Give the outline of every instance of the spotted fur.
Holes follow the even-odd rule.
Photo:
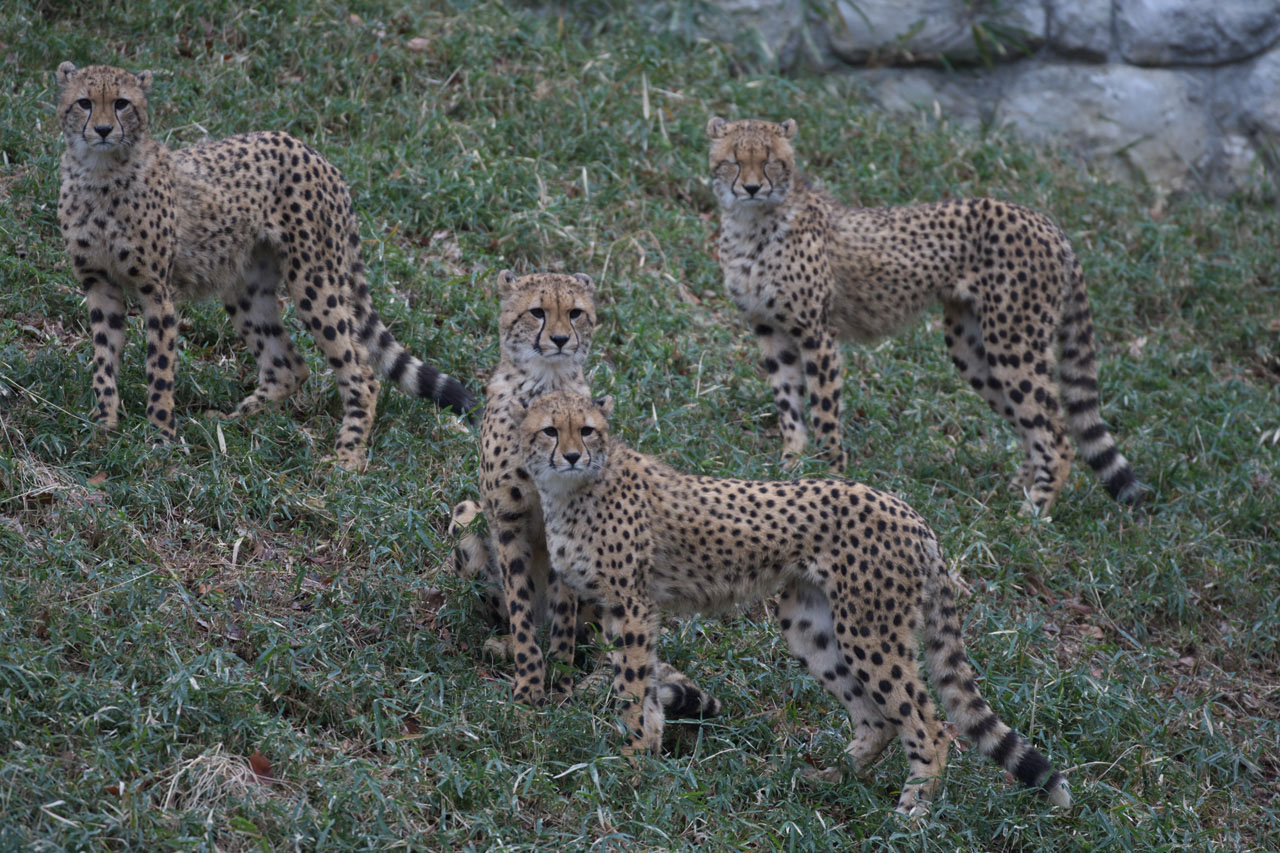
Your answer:
[[[350,194],[339,172],[311,147],[284,132],[250,133],[174,151],[150,136],[147,96],[154,76],[100,65],[82,69],[64,61],[55,74],[61,89],[59,120],[66,144],[62,159],[58,215],[66,246],[89,308],[94,350],[95,421],[110,429],[118,423],[117,378],[125,330],[124,291],[134,291],[141,300],[147,333],[148,417],[165,440],[176,437],[173,396],[177,335],[177,302],[217,296],[259,362],[257,389],[237,406],[232,416],[250,413],[291,395],[310,373],[282,326],[277,294],[281,278],[336,377],[345,410],[335,450],[339,464],[358,471],[366,466],[366,448],[380,386],[374,375],[374,365],[405,391],[467,415],[476,400],[458,381],[408,354],[386,329],[371,305]]]
[[[943,303],[947,345],[957,369],[990,406],[1012,424],[1021,436],[1025,460],[1013,483],[1027,495],[1024,512],[1047,512],[1065,483],[1074,454],[1066,433],[1074,435],[1087,462],[1116,500],[1136,503],[1143,491],[1100,416],[1094,332],[1081,267],[1064,233],[1046,215],[1015,204],[980,198],[876,209],[847,207],[811,185],[795,169],[796,122],[728,121],[715,117],[707,125],[713,186],[722,210],[719,258],[728,292],[757,335],[778,411],[786,464],[794,464],[806,448],[805,402],[825,458],[843,470],[848,458],[841,444],[843,362],[838,340],[869,342],[898,332],[933,302]]]
[[[591,632],[601,619],[594,605],[579,609],[577,597],[550,567],[537,492],[518,458],[517,432],[526,407],[543,394],[560,388],[587,394],[588,386],[584,370],[596,323],[593,280],[587,275],[534,274],[520,277],[503,270],[497,280],[500,296],[500,361],[486,389],[486,406],[481,425],[482,458],[480,484],[489,539],[475,533],[462,533],[455,549],[455,569],[461,574],[486,580],[486,606],[492,623],[510,631],[510,649],[515,668],[514,699],[536,705],[545,698],[546,666],[535,633],[543,622],[550,620],[550,657],[560,665],[555,689],[566,693],[571,687],[571,667],[578,638]],[[720,711],[720,703],[675,669],[663,664],[658,678],[660,701],[669,714],[682,716],[712,716]],[[455,507],[450,527],[459,534],[482,510],[475,502],[465,501]]]
[[[791,650],[850,713],[855,736],[846,750],[859,770],[868,766],[896,733],[911,765],[897,805],[904,814],[923,811],[946,763],[949,741],[917,666],[918,634],[923,634],[925,656],[949,717],[982,751],[1027,785],[1040,789],[1053,804],[1066,807],[1071,801],[1063,776],[1037,751],[1000,720],[980,695],[961,635],[952,583],[933,533],[919,515],[901,500],[864,485],[836,479],[754,482],[683,474],[609,436],[610,399],[597,403],[580,394],[557,391],[532,403],[520,427],[521,454],[540,496],[551,559],[568,584],[601,606],[606,641],[614,646],[614,690],[625,703],[621,718],[628,732],[624,753],[659,748],[664,718],[656,699],[654,643],[659,609],[713,611],[779,593],[778,618]]]

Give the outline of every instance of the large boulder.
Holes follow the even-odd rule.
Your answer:
[[[1104,61],[1112,50],[1112,0],[1073,0],[1073,2],[1058,2],[1049,4],[1048,43],[1055,51],[1065,56],[1093,61]]]
[[[837,7],[844,26],[829,33],[830,50],[839,58],[849,63],[908,64],[945,60],[952,63],[969,64],[1016,59],[1043,44],[1046,27],[1046,5],[1038,0],[973,0],[966,2],[942,0],[839,0]]]
[[[1146,66],[1179,65],[1217,65],[1249,58],[1273,46],[1280,37],[1280,0],[1115,0],[1115,29],[1120,52],[1126,62]]]
[[[1217,155],[1216,131],[1206,106],[1208,88],[1203,78],[1183,71],[1113,66],[1042,65],[1011,78],[997,111],[997,122],[1011,126],[1026,137],[1056,144],[1093,156],[1117,169],[1124,167],[1155,184],[1177,191],[1190,185],[1195,173],[1209,165]]]

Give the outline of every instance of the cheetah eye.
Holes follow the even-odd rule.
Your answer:
[[[541,308],[532,308],[529,313],[534,317],[538,319],[543,319],[545,316],[545,311]]]
[[[549,437],[555,438],[558,434],[557,429],[549,426],[543,429],[542,432]]]
[[[583,313],[582,309],[574,308],[569,313],[569,318],[572,320],[579,318]]]
[[[91,110],[92,106],[91,100],[87,98],[82,98],[77,101],[77,105],[82,109],[87,110]]]
[[[587,437],[591,435],[595,432],[594,428],[589,426],[584,426],[580,429],[580,433],[582,437]]]
[[[118,98],[115,102],[114,106],[117,111],[122,111],[126,109],[131,105],[129,100],[122,98]]]

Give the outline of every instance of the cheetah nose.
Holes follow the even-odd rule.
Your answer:
[[[109,137],[113,129],[113,127],[109,125],[100,125],[93,128],[104,141],[108,137]]]
[[[762,186],[757,184],[753,184],[751,185],[743,185],[743,189],[751,196],[755,196]]]
[[[551,341],[561,350],[568,343],[570,339],[568,335],[551,335]]]
[[[570,466],[574,466],[581,457],[581,454],[577,452],[569,452],[563,454],[564,459],[568,462]]]

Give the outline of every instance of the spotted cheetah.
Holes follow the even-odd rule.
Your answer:
[[[955,366],[979,394],[1019,432],[1026,458],[1014,483],[1025,494],[1024,513],[1047,512],[1067,479],[1074,452],[1065,435],[1070,429],[1085,459],[1115,499],[1137,503],[1143,491],[1099,414],[1095,340],[1081,266],[1063,232],[1043,213],[985,197],[874,209],[844,206],[796,172],[793,145],[797,123],[711,118],[706,127],[714,193],[722,209],[719,257],[728,293],[755,332],[776,403],[787,465],[794,466],[808,443],[802,393],[808,391],[808,410],[825,459],[844,470],[848,458],[841,445],[841,390],[843,362],[837,340],[869,342],[897,332],[934,301],[943,302],[946,342]]]
[[[606,640],[614,645],[614,689],[623,701],[622,720],[628,733],[623,753],[659,748],[664,721],[652,678],[658,609],[712,611],[779,593],[777,615],[790,649],[851,715],[855,735],[846,750],[857,768],[865,769],[897,733],[911,767],[897,809],[909,815],[923,811],[946,763],[949,741],[916,665],[920,632],[929,669],[950,719],[987,755],[1028,786],[1039,788],[1053,804],[1066,808],[1071,801],[1064,777],[1019,735],[1002,722],[980,696],[961,635],[953,586],[934,535],[920,516],[901,500],[864,485],[837,479],[755,482],[683,474],[609,436],[610,398],[597,403],[579,394],[555,391],[530,405],[520,426],[520,453],[541,500],[547,543],[556,569],[583,597],[600,603]]]
[[[454,568],[461,574],[486,580],[485,596],[491,622],[511,630],[510,651],[516,667],[514,699],[536,705],[545,698],[545,664],[535,635],[538,625],[550,618],[551,658],[560,665],[553,684],[560,693],[568,693],[571,683],[570,671],[578,636],[600,621],[594,607],[578,608],[577,598],[549,565],[537,493],[516,456],[518,427],[526,406],[547,391],[561,389],[589,393],[584,368],[596,325],[595,286],[589,275],[534,274],[519,277],[507,269],[496,277],[500,296],[500,362],[486,388],[486,405],[481,424],[482,459],[480,484],[491,540],[470,532],[461,536],[455,549]],[[714,716],[721,704],[676,669],[662,662],[658,672],[659,698],[666,712],[674,716]],[[455,507],[450,529],[458,533],[481,509],[472,501],[464,501]]]
[[[147,98],[154,76],[105,66],[82,68],[64,61],[55,72],[61,91],[59,118],[66,145],[62,158],[58,216],[66,246],[89,309],[94,351],[95,422],[112,429],[118,422],[117,378],[125,331],[124,289],[134,291],[141,300],[147,333],[148,418],[164,440],[176,438],[173,396],[178,323],[175,302],[218,296],[259,363],[257,388],[235,408],[235,417],[288,397],[310,374],[282,326],[276,291],[281,278],[334,373],[345,408],[335,455],[343,467],[362,471],[380,383],[374,378],[374,365],[405,391],[467,415],[476,400],[458,381],[409,355],[387,330],[371,305],[351,199],[340,173],[312,148],[284,132],[250,133],[174,151],[150,136]]]

